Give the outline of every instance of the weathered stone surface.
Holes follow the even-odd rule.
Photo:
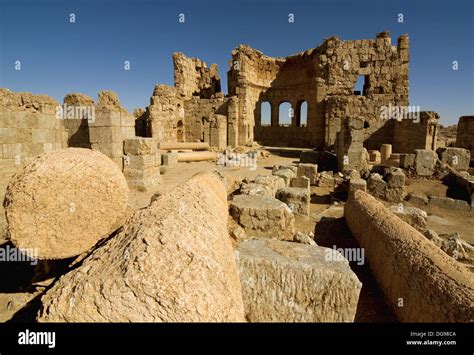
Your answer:
[[[388,174],[386,178],[387,182],[387,187],[390,188],[403,188],[405,184],[405,175],[401,169],[394,169],[393,171]]]
[[[272,174],[275,176],[281,177],[285,182],[285,186],[289,186],[291,179],[295,177],[296,175],[294,171],[290,169],[286,168],[281,169],[277,170]]]
[[[278,190],[276,194],[276,198],[285,203],[286,203],[293,213],[297,215],[305,216],[309,216],[310,210],[310,192],[308,188],[289,187]]]
[[[436,164],[437,159],[437,155],[434,151],[426,149],[415,149],[415,164],[416,174],[420,176],[429,176],[433,175]]]
[[[293,241],[296,242],[309,245],[317,245],[315,241],[314,240],[314,234],[315,233],[311,232],[308,234],[303,233],[301,232],[297,232],[294,236],[294,237]]]
[[[240,243],[237,253],[246,317],[250,322],[353,322],[355,315],[360,291],[362,285],[350,268],[346,259],[338,252],[331,249],[310,245],[272,240],[251,240]]]
[[[216,175],[208,173],[200,173],[171,191],[160,196],[147,207],[136,212],[119,233],[85,259],[81,265],[62,277],[42,298],[43,307],[38,316],[39,322],[212,322],[243,321],[244,317],[240,283],[230,240],[227,230],[227,205],[225,188]]]
[[[318,185],[320,187],[327,187],[331,188],[334,187],[335,180],[334,179],[333,173],[328,171],[324,171],[319,174]]]
[[[290,208],[284,203],[272,197],[267,196],[247,195],[239,195],[234,197],[230,205],[230,214],[245,230],[248,236],[264,237],[269,238],[275,238],[285,240],[292,240],[294,233],[294,216]]]
[[[124,141],[124,153],[134,155],[148,155],[156,153],[157,149],[157,145],[156,141],[152,138],[148,138],[138,137],[140,138],[126,139]]]
[[[466,211],[470,210],[470,206],[469,203],[463,200],[451,199],[453,198],[445,197],[433,196],[429,196],[429,205],[431,205],[446,209],[455,210],[466,210]]]
[[[290,187],[304,188],[310,190],[310,181],[307,177],[303,176],[299,177],[296,177],[291,179],[290,183]]]
[[[318,174],[317,170],[318,168],[317,164],[304,163],[300,163],[298,166],[297,171],[297,176],[300,177],[307,177],[309,180],[311,185],[316,185],[318,178]]]
[[[367,183],[364,179],[358,178],[360,179],[351,179],[349,182],[349,194],[352,193],[353,193],[358,190],[367,191]]]
[[[274,175],[257,175],[254,181],[257,184],[259,184],[267,186],[271,188],[273,193],[273,197],[275,195],[277,190],[286,186],[285,181],[282,177]]]
[[[384,197],[385,199],[385,194],[387,187],[387,183],[382,179],[381,175],[377,174],[378,173],[374,173],[369,176],[369,178],[367,181],[367,188],[369,193],[375,197],[383,199]]]
[[[160,156],[162,156],[162,165],[173,166],[178,164],[178,153],[164,153]]]
[[[409,202],[416,204],[423,205],[427,205],[429,201],[427,196],[422,195],[418,195],[411,193],[410,193],[406,196],[406,200]]]
[[[41,155],[31,163],[21,168],[17,172],[8,185],[4,203],[11,241],[20,249],[36,249],[39,259],[61,259],[78,255],[88,250],[102,238],[106,237],[124,222],[129,192],[125,178],[114,162],[101,153],[86,149],[70,148],[65,150]]]
[[[427,228],[427,216],[426,212],[418,208],[414,207],[406,207],[401,204],[389,207],[389,210],[401,219],[419,231],[423,233]]]
[[[415,163],[415,154],[401,154],[400,157],[400,167],[406,169],[408,169],[414,167]]]
[[[474,317],[474,281],[470,272],[447,255],[415,229],[406,223],[402,221],[371,196],[361,191],[356,191],[352,198],[347,201],[344,208],[345,219],[351,231],[365,252],[371,270],[398,319],[403,322],[471,322]],[[404,307],[399,306],[401,299]]]
[[[384,199],[389,202],[402,202],[405,196],[405,189],[403,188],[399,188],[393,187],[395,188],[387,188],[385,191],[385,195]]]
[[[243,183],[240,189],[240,194],[247,195],[261,195],[274,197],[275,196],[275,192],[270,186],[266,185],[259,184],[253,183]]]
[[[470,151],[467,149],[451,147],[446,147],[442,148],[438,148],[437,151],[439,158],[441,162],[450,166],[457,170],[462,171],[466,171],[469,167],[471,156]]]

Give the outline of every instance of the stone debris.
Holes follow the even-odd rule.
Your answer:
[[[440,161],[459,171],[466,171],[468,170],[471,158],[471,152],[467,149],[451,147],[445,147],[443,148],[438,148],[437,151]]]
[[[242,287],[242,291],[246,318],[251,322],[353,322],[362,285],[350,268],[347,260],[338,252],[332,249],[309,245],[273,240],[250,240],[240,244],[236,252]]]
[[[310,213],[310,192],[308,188],[288,187],[289,188],[284,188],[277,191],[276,196],[277,199],[287,204],[291,211],[296,215],[300,215],[306,217],[308,217]]]
[[[275,192],[270,186],[266,185],[259,184],[253,183],[242,183],[240,190],[240,194],[247,195],[260,195],[273,197],[275,196]]]
[[[301,232],[297,232],[294,237],[293,241],[304,244],[311,245],[317,245],[315,241],[314,240],[314,233],[310,232],[311,233],[307,234]]]
[[[296,177],[291,179],[290,183],[290,187],[303,188],[308,189],[306,190],[310,191],[310,181],[307,177],[303,176],[299,177]]]
[[[119,234],[97,249],[79,266],[62,277],[42,297],[43,306],[38,315],[38,322],[244,322],[244,313],[240,283],[227,228],[227,205],[225,188],[216,175],[202,172],[169,192],[162,195],[146,208],[136,212],[123,228]],[[197,220],[205,222],[196,224]]]
[[[400,205],[392,206],[388,209],[402,220],[410,225],[419,231],[423,233],[427,228],[427,216],[426,212],[418,208],[414,207],[406,207],[402,204],[398,204]]]
[[[284,203],[273,197],[256,195],[236,195],[231,202],[229,210],[230,214],[239,225],[243,227],[246,233],[250,237],[274,238],[282,240],[292,240],[294,233],[294,215],[290,208]]]
[[[468,211],[471,209],[470,205],[467,201],[455,199],[447,197],[431,196],[428,197],[429,201],[428,204],[432,206],[434,206],[445,209],[454,210]]]
[[[415,149],[415,164],[416,174],[420,176],[430,176],[434,175],[436,163],[438,159],[436,152],[426,149]]]
[[[88,250],[123,224],[128,201],[129,190],[124,176],[113,161],[101,153],[82,148],[70,148],[41,155],[32,162],[19,169],[8,185],[4,203],[10,239],[21,250],[36,250],[39,259],[62,259],[78,255]]]
[[[289,186],[292,178],[293,178],[297,175],[295,173],[292,169],[286,168],[281,168],[271,173],[275,176],[281,177],[284,181],[285,182],[285,186]]]
[[[297,171],[297,177],[305,177],[309,179],[310,185],[316,185],[318,180],[318,171],[317,173],[318,168],[317,164],[304,163],[300,163],[298,166]]]
[[[317,186],[322,187],[326,187],[333,188],[335,183],[335,180],[332,172],[330,171],[324,171],[319,174],[319,177]]]

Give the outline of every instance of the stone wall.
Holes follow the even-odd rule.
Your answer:
[[[153,94],[150,100],[150,105],[147,110],[148,114],[149,125],[151,128],[150,136],[156,139],[158,143],[165,142],[185,142],[186,131],[184,125],[184,101],[178,94],[177,88],[164,85],[156,85]]]
[[[380,108],[387,104],[408,106],[408,82],[409,40],[407,35],[400,36],[396,46],[392,46],[388,33],[384,32],[378,34],[374,40],[362,40],[342,41],[336,37],[327,38],[321,46],[290,57],[282,58],[271,58],[256,50],[242,45],[232,52],[232,60],[228,74],[229,95],[235,95],[239,97],[240,118],[239,127],[244,133],[239,136],[239,145],[253,140],[253,126],[260,126],[261,102],[268,101],[271,106],[271,127],[255,130],[255,140],[261,139],[261,133],[266,141],[275,132],[282,130],[273,128],[279,126],[278,115],[280,103],[289,102],[294,110],[291,126],[301,128],[300,108],[303,101],[307,102],[307,130],[311,132],[309,141],[295,143],[301,146],[323,147],[334,144],[338,130],[340,129],[340,117],[363,117],[368,123],[369,133],[379,128]],[[359,75],[365,78],[364,91],[357,96],[354,92],[354,86]],[[282,134],[275,134],[274,145]]]
[[[91,113],[95,114],[95,104],[93,99],[85,95],[77,93],[72,93],[65,96],[63,102],[63,109],[66,114],[71,113],[72,117],[64,119],[64,125],[68,135],[68,142],[67,140],[68,147],[91,148],[89,128],[89,122],[96,118],[86,117]]]
[[[457,131],[456,146],[462,148],[470,150],[472,156],[474,157],[474,116],[463,116],[459,118],[457,127]]]
[[[206,63],[199,59],[186,57],[182,52],[173,53],[174,75],[175,86],[178,93],[185,98],[190,98],[193,96],[198,96],[202,98],[210,98],[216,93],[221,92],[220,81],[218,74],[218,65],[213,63],[209,69]]]
[[[6,89],[0,89],[0,195],[3,202],[6,187],[10,179],[19,167],[30,162],[35,157],[43,153],[59,150],[67,147],[67,133],[64,127],[64,120],[56,117],[57,108],[61,105],[56,101],[47,95],[34,95],[30,93],[12,92]],[[6,225],[2,206],[0,208],[0,240],[2,237],[3,229]]]

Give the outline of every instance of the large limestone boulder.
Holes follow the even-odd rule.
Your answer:
[[[246,318],[251,322],[353,322],[355,315],[359,296],[362,285],[351,269],[347,260],[337,250],[311,245],[273,240],[254,239],[242,242],[238,247],[237,256],[242,287]]]
[[[100,152],[79,148],[71,148],[41,155],[29,164],[19,169],[8,185],[4,203],[8,225],[9,238],[18,249],[35,253],[39,259],[61,259],[78,255],[88,250],[101,239],[107,236],[123,224],[126,213],[129,191],[125,178],[115,163]]]
[[[227,230],[227,197],[225,187],[215,174],[202,172],[169,192],[158,197],[147,207],[136,212],[123,227],[122,231],[90,255],[79,267],[60,278],[42,299],[43,307],[38,316],[39,322],[209,322],[244,321],[243,305],[239,278],[230,239]]]

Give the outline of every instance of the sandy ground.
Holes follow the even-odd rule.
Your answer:
[[[256,171],[248,168],[223,167],[211,162],[182,163],[172,167],[163,167],[162,177],[163,181],[155,191],[143,192],[131,190],[129,203],[133,211],[147,206],[155,193],[163,193],[171,189],[200,171],[219,171],[238,181],[246,178],[252,180],[256,175],[265,174],[270,175],[273,165],[289,165],[297,162],[301,150],[295,149],[268,149],[276,153],[265,158],[259,157]],[[296,217],[296,230],[307,233],[314,232],[317,245],[333,248],[350,248],[357,247],[357,243],[350,233],[343,217],[343,204],[331,203],[331,188],[311,187],[312,195],[309,218]],[[4,275],[16,275],[2,280],[0,288],[0,323],[12,319],[15,321],[30,321],[34,319],[34,315],[40,304],[39,297],[49,282],[32,285],[31,280],[38,266],[34,266],[23,263],[0,263],[0,272]],[[388,306],[381,291],[366,264],[361,265],[351,262],[351,267],[363,284],[355,322],[396,322],[395,318]],[[439,233],[450,233],[458,231],[465,240],[474,245],[474,234],[471,227],[474,221],[471,212],[454,212],[421,206],[416,206],[425,210],[429,214],[428,223],[429,227]],[[440,182],[431,180],[408,180],[407,192],[414,192],[420,194],[444,196],[447,188]],[[63,267],[71,261],[63,262]],[[58,267],[58,275],[62,267]]]

